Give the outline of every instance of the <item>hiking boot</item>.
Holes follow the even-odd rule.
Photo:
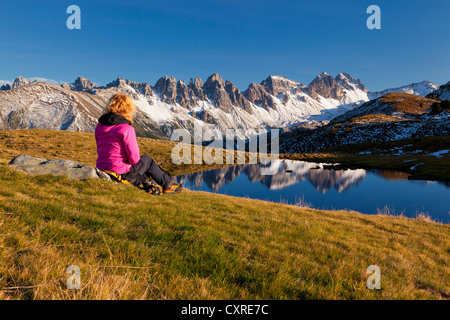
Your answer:
[[[177,183],[171,182],[171,184],[167,187],[163,189],[163,193],[173,193],[171,194],[182,192],[180,191],[184,188],[183,187],[181,183]]]
[[[145,184],[144,184],[142,188],[146,193],[154,195],[160,195],[161,193],[159,188],[153,181]]]

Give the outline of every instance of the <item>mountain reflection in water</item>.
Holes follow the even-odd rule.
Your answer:
[[[446,184],[429,181],[420,181],[408,180],[409,174],[401,172],[357,169],[351,170],[333,169],[332,165],[289,160],[276,160],[266,164],[250,164],[238,165],[206,171],[192,173],[176,177],[177,181],[183,183],[187,189],[213,192],[235,196],[293,204],[298,203],[300,199],[318,209],[348,209],[370,214],[375,214],[379,210],[387,206],[393,209],[398,214],[414,217],[419,213],[424,213],[439,221],[446,223],[450,222],[450,204],[447,200],[450,195],[450,190]]]
[[[323,169],[323,164],[319,164],[299,161],[285,160],[274,160],[267,165],[257,164],[247,164],[188,174],[184,175],[178,177],[178,181],[186,185],[186,181],[189,181],[189,185],[200,187],[204,182],[212,191],[219,191],[224,184],[228,184],[235,180],[243,172],[248,178],[250,182],[259,182],[266,186],[269,190],[281,190],[287,187],[307,180],[320,192],[325,193],[332,188],[335,188],[338,192],[342,192],[361,182],[366,175],[366,171],[362,169],[350,170],[335,170]],[[271,175],[261,175],[262,168],[274,173]]]

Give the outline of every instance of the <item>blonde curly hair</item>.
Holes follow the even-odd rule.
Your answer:
[[[133,119],[135,112],[135,106],[133,100],[130,96],[123,94],[118,93],[113,96],[109,102],[105,110],[105,113],[113,113],[118,114],[124,117],[132,123],[133,123]]]

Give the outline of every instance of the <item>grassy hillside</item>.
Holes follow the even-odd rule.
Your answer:
[[[94,134],[88,133],[48,130],[32,129],[30,130],[20,130],[0,131],[0,160],[9,161],[14,157],[21,154],[48,159],[70,159],[81,163],[90,165],[95,167],[97,157],[96,144]],[[137,139],[141,154],[148,154],[167,171],[174,175],[181,174],[187,172],[191,172],[216,168],[222,166],[217,164],[208,165],[204,163],[200,165],[188,165],[184,164],[176,165],[171,161],[171,150],[178,143],[170,141],[138,137]]]
[[[387,103],[391,105],[394,112],[406,115],[408,114],[410,115],[415,114],[417,115],[427,113],[430,109],[431,104],[436,101],[436,100],[418,96],[405,93],[391,93],[379,98],[382,102]]]
[[[419,116],[427,113],[431,110],[430,108],[437,100],[427,98],[405,93],[389,93],[389,94],[368,102],[337,117],[330,122],[335,125],[339,123],[364,124],[377,122],[408,121]]]
[[[291,299],[450,299],[450,226],[421,219],[377,215],[373,216],[343,211],[325,211],[199,192],[186,191],[176,195],[150,196],[133,187],[99,180],[71,181],[64,177],[27,175],[6,165],[7,161],[16,154],[21,153],[50,158],[65,158],[92,164],[96,157],[92,155],[92,135],[75,133],[32,130],[0,133],[0,299]],[[170,149],[166,142],[140,139],[141,150],[152,147],[150,154],[169,167],[165,160]],[[66,290],[67,270],[68,265],[78,265],[81,270],[81,291]],[[375,264],[381,268],[381,290],[366,290],[367,267]]]

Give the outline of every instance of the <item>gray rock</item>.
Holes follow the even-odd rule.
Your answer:
[[[319,75],[308,85],[308,89],[309,93],[312,98],[317,100],[319,95],[325,98],[332,98],[338,100],[342,99],[344,96],[344,92],[342,88],[334,78],[326,73],[324,72]]]
[[[150,102],[152,97],[154,97],[154,93],[151,87],[148,83],[140,83],[132,81],[118,77],[117,79],[107,84],[105,88],[113,88],[117,91],[131,96],[135,99],[138,98],[137,94],[127,88],[131,87],[139,93],[145,96]],[[97,87],[97,89],[101,89],[101,87]]]
[[[84,92],[93,93],[93,89],[95,88],[95,84],[84,77],[78,77],[72,85],[71,83],[71,88],[76,91]]]
[[[0,87],[0,91],[6,91],[11,89],[11,86],[9,84],[5,84]]]
[[[88,165],[78,163],[74,161],[61,159],[51,160],[33,157],[26,155],[18,155],[9,162],[9,165],[33,175],[42,175],[46,174],[59,175],[65,175],[74,180],[79,180],[91,178],[98,179],[98,178],[109,179],[107,175],[98,171],[99,170]]]
[[[245,98],[241,91],[237,88],[235,86],[232,82],[226,80],[225,85],[225,89],[228,94],[232,104],[239,107],[243,108],[246,111],[251,114],[252,112],[251,106],[249,101]]]
[[[193,79],[191,78],[188,86],[191,91],[196,98],[201,101],[205,101],[206,99],[205,93],[203,91],[203,81],[199,78],[197,77]]]
[[[11,87],[11,89],[16,89],[24,87],[31,84],[33,82],[29,80],[20,76],[14,80],[14,81]]]
[[[192,93],[188,86],[187,86],[183,80],[179,80],[177,83],[177,102],[182,106],[188,108],[195,106],[196,100],[192,101],[191,98]]]
[[[71,86],[67,83],[65,82],[60,85],[60,86],[65,89],[67,90],[71,90]]]
[[[230,98],[225,88],[225,83],[218,73],[214,73],[216,74],[211,75],[203,85],[203,89],[206,94],[211,101],[213,101],[215,106],[219,108],[228,113],[232,108],[232,103]]]
[[[244,96],[251,102],[266,109],[272,108],[275,104],[273,98],[264,85],[253,83],[251,83],[248,88],[244,93]]]
[[[267,79],[261,82],[261,85],[265,87],[268,92],[272,95],[276,97],[280,94],[283,94],[287,92],[292,92],[302,88],[307,87],[301,83],[297,83],[294,81],[288,79],[283,76],[276,76],[270,75]]]
[[[355,79],[352,77],[347,73],[339,73],[335,78],[336,81],[344,88],[348,90],[353,90],[352,86],[349,84],[353,84],[357,87],[365,92],[367,92],[366,88],[365,87],[362,83],[360,79]]]
[[[154,88],[160,95],[162,101],[170,104],[174,104],[176,103],[177,95],[177,83],[175,78],[173,77],[169,77],[166,75],[158,80],[155,85]]]

